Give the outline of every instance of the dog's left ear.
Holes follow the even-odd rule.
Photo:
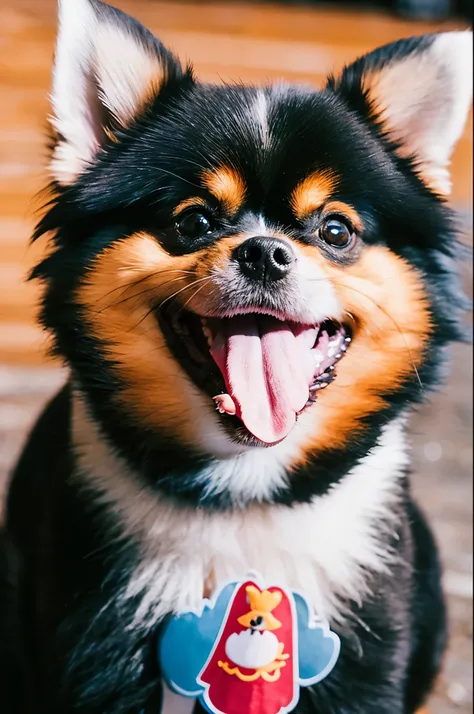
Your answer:
[[[399,154],[415,158],[425,182],[438,193],[446,194],[450,192],[449,162],[452,151],[464,128],[472,97],[472,34],[469,30],[410,38],[385,46],[363,57],[344,69],[339,78],[329,77],[328,88],[344,98],[350,107],[370,120],[381,123],[383,129],[398,145]]]

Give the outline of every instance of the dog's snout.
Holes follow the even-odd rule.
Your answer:
[[[290,243],[280,239],[267,237],[253,237],[248,239],[237,248],[235,256],[244,275],[254,280],[263,280],[276,281],[286,276],[291,270],[297,259]]]

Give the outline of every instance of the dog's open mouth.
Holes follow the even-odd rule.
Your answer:
[[[251,435],[264,444],[276,444],[288,435],[300,413],[315,400],[318,391],[328,386],[335,379],[335,365],[343,356],[351,340],[348,328],[332,320],[327,320],[318,325],[307,326],[264,314],[253,313],[221,318],[202,318],[194,313],[178,308],[167,307],[159,312],[158,318],[169,347],[197,386],[213,398],[220,413],[237,417]]]

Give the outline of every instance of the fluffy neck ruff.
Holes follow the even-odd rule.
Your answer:
[[[76,394],[74,398],[72,435],[76,458],[76,476],[110,512],[124,537],[134,542],[140,554],[127,585],[119,595],[122,599],[138,598],[140,604],[136,610],[134,626],[151,627],[167,614],[198,608],[203,598],[210,595],[215,588],[230,580],[243,578],[249,569],[258,570],[266,581],[303,592],[319,614],[329,620],[344,620],[348,601],[362,602],[369,593],[371,577],[388,569],[394,556],[387,544],[397,531],[399,504],[402,498],[404,477],[408,464],[402,419],[397,419],[385,427],[374,449],[330,491],[308,503],[290,507],[282,505],[252,505],[244,509],[214,512],[185,506],[160,496],[140,481],[103,440],[96,424],[89,415],[82,399]],[[229,459],[216,462],[216,471],[222,468],[223,474],[253,467],[253,462],[239,456],[239,464],[229,464]]]

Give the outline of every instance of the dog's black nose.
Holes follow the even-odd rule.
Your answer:
[[[244,275],[254,280],[264,280],[275,281],[287,276],[296,261],[296,256],[290,244],[282,239],[264,237],[252,237],[244,242],[237,248],[235,256]]]

